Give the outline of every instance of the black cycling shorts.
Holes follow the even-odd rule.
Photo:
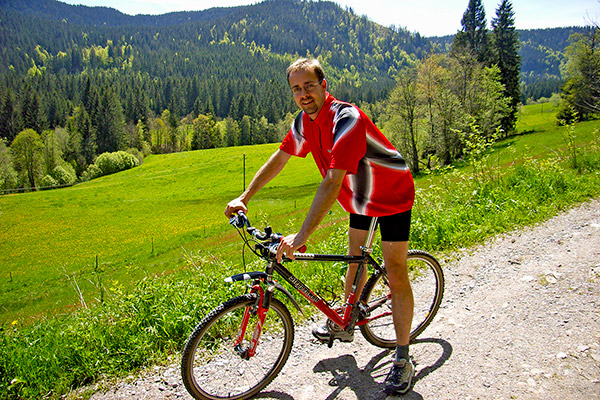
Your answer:
[[[378,224],[381,234],[382,241],[393,242],[409,241],[411,218],[411,209],[405,212],[383,217],[378,217]],[[355,214],[350,214],[350,227],[361,230],[369,230],[372,217]]]

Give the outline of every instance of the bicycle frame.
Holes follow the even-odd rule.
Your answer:
[[[297,261],[337,262],[354,263],[358,264],[351,291],[343,310],[343,315],[338,314],[321,296],[315,293],[305,284],[286,268],[283,264],[276,261],[272,250],[268,258],[269,262],[265,272],[256,271],[232,276],[225,280],[229,282],[254,279],[251,289],[251,293],[258,293],[258,299],[254,310],[247,306],[234,346],[236,350],[243,357],[251,357],[255,355],[264,322],[274,290],[277,289],[281,291],[300,309],[293,296],[273,279],[274,272],[276,272],[318,309],[332,321],[344,329],[349,330],[377,319],[391,314],[391,310],[372,317],[368,316],[358,322],[359,312],[357,297],[360,293],[356,293],[362,272],[366,265],[372,265],[376,273],[384,272],[383,268],[371,257],[373,240],[378,218],[373,218],[365,243],[361,248],[363,253],[359,256],[298,253],[293,254]],[[245,334],[250,315],[254,312],[258,315],[258,322],[253,333],[250,347],[244,351],[240,345]],[[262,282],[267,285],[267,289],[263,290]]]
[[[344,310],[344,314],[341,316],[319,295],[315,293],[283,265],[275,262],[266,270],[273,269],[295,289],[299,292],[312,304],[322,312],[335,323],[345,329],[350,324],[350,316],[352,309],[356,302],[357,293],[355,293],[362,271],[366,264],[370,264],[376,268],[381,268],[377,262],[368,254],[357,256],[310,254],[305,254],[299,253],[295,256],[297,261],[347,262],[359,264],[353,287]]]

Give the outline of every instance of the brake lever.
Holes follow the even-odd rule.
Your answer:
[[[248,229],[252,228],[251,227],[249,220],[245,214],[244,211],[240,210],[236,214],[232,214],[230,217],[229,223],[235,227],[240,229],[247,225]]]
[[[276,242],[273,242],[271,243],[267,246],[269,250],[272,255],[276,255],[280,240]],[[305,245],[303,245],[294,252],[297,253],[305,253],[307,250],[307,246]],[[288,260],[287,256],[285,259]]]

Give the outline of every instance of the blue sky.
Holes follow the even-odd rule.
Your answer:
[[[357,14],[366,15],[372,20],[386,26],[394,25],[404,27],[413,32],[418,32],[424,36],[441,36],[455,33],[461,28],[460,20],[468,4],[467,0],[336,0],[339,5],[352,7]],[[600,23],[600,0],[512,0],[515,13],[515,24],[518,29],[528,29],[587,25],[591,22]],[[60,0],[70,4],[81,4],[89,6],[103,6],[115,8],[126,14],[162,14],[174,11],[193,11],[216,7],[224,7],[255,4],[258,0],[98,0]],[[500,0],[483,0],[488,22],[495,16]]]

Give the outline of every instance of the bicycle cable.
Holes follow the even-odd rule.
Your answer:
[[[238,233],[242,239],[243,242],[242,247],[242,260],[244,271],[245,272],[247,272],[247,266],[245,254],[246,247],[250,249],[256,256],[260,258],[261,256],[253,247],[250,242],[253,242],[257,244],[260,244],[257,240],[249,239],[245,230],[236,226],[236,229]]]

